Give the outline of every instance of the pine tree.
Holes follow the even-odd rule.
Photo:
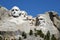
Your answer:
[[[57,40],[54,35],[52,35],[51,40]]]
[[[38,35],[43,38],[44,38],[44,35],[42,31],[41,30],[37,30],[37,35]]]
[[[22,40],[20,36],[19,39],[20,40]]]
[[[22,32],[22,37],[23,35],[24,39],[28,37],[27,36],[25,32]]]
[[[48,31],[44,38],[44,40],[50,40],[50,32]]]
[[[37,37],[37,33],[34,33],[35,37]]]
[[[35,33],[37,31],[35,27],[34,29]]]
[[[0,35],[0,40],[2,40],[2,37]]]
[[[29,35],[33,35],[33,31],[31,30],[30,29]]]

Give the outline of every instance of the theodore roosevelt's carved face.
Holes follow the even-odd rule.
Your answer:
[[[16,6],[14,6],[11,10],[11,15],[14,17],[19,17],[20,15],[20,9]]]

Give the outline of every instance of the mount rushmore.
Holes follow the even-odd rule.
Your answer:
[[[54,12],[54,11],[49,11],[44,13],[44,14],[39,14],[36,17],[33,17],[34,16],[28,15],[28,13],[26,11],[20,10],[19,7],[16,6],[12,7],[12,9],[9,10],[7,8],[3,7],[2,6],[0,7],[0,38],[1,40],[19,40],[19,37],[21,37],[22,40],[45,40],[42,38],[38,36],[36,37],[32,35],[32,36],[30,36],[28,34],[30,32],[30,30],[32,30],[34,34],[35,33],[35,30],[41,30],[44,33],[44,35],[46,35],[48,31],[50,32],[50,37],[53,33],[57,40],[60,40],[60,16],[57,14],[57,12]],[[24,32],[27,33],[27,38],[26,39],[23,39],[23,37],[21,36],[22,32]],[[34,30],[34,29],[36,29]]]

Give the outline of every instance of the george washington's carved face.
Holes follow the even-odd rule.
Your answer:
[[[11,15],[14,17],[19,17],[20,15],[20,9],[18,7],[14,6],[11,10]]]

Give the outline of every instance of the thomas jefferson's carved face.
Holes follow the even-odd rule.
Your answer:
[[[26,17],[27,13],[25,11],[21,11],[21,15],[22,17]]]

